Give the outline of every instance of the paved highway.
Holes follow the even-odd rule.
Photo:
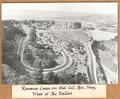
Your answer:
[[[59,41],[58,46],[62,49],[63,53],[63,54],[65,61],[63,64],[54,68],[48,69],[44,69],[44,73],[49,73],[47,72],[53,71],[55,73],[62,71],[70,67],[73,63],[73,59],[71,57],[64,48],[63,45],[63,44],[64,43],[60,42]],[[96,72],[96,68],[97,64],[96,63],[96,59],[92,51],[90,44],[86,44],[85,46],[88,52],[90,60],[90,64],[92,64],[88,67],[90,71],[90,79],[93,81],[91,83],[95,84],[99,84],[98,83]],[[35,67],[31,67],[29,63],[28,65],[28,63],[24,61],[23,57],[25,45],[25,42],[27,37],[23,37],[20,42],[19,44],[19,48],[18,49],[17,54],[21,56],[21,61],[22,63],[25,67],[28,72],[32,73],[35,69]]]
[[[71,57],[64,48],[62,43],[58,43],[58,45],[63,51],[64,56],[65,60],[64,64],[61,65],[54,68],[48,69],[44,69],[44,73],[49,73],[47,72],[53,71],[55,73],[62,71],[68,68],[72,65],[73,61],[73,59]],[[26,70],[32,73],[35,69],[35,68],[30,66],[27,62],[25,62],[23,58],[24,52],[25,45],[24,47],[26,39],[26,38],[27,37],[25,37],[21,39],[17,53],[17,54],[21,56],[21,61],[24,66],[25,66]]]
[[[95,56],[91,48],[90,44],[87,44],[86,47],[87,50],[89,55],[90,63],[92,65],[89,65],[90,75],[90,79],[93,81],[90,83],[94,84],[98,84],[97,74],[96,71],[96,67],[97,65]]]
[[[72,65],[73,61],[73,59],[71,57],[64,48],[63,45],[64,44],[59,42],[58,45],[63,51],[64,56],[65,60],[64,64],[61,65],[54,68],[48,69],[44,69],[44,73],[48,73],[48,72],[52,71],[56,73],[64,70],[68,68]],[[90,64],[89,66],[90,74],[90,79],[91,79],[93,84],[97,84],[98,82],[96,72],[96,62],[95,57],[93,53],[90,45],[88,44],[86,45],[85,45],[88,52],[90,59],[89,57],[90,61],[91,66]],[[30,66],[30,64],[28,64],[28,63],[24,61],[23,57],[24,53],[23,54],[24,50],[24,46],[25,48],[24,44],[25,46],[26,37],[23,37],[20,42],[17,54],[21,56],[21,61],[22,63],[25,67],[28,72],[32,73],[35,69],[35,68]]]

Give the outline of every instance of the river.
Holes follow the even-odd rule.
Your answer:
[[[104,40],[108,40],[113,39],[116,35],[117,37],[117,33],[108,32],[99,30],[100,29],[96,29],[94,30],[90,30],[92,34],[94,40],[98,40],[99,41]]]

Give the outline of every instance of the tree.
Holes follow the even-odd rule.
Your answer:
[[[33,65],[33,64],[35,60],[35,58],[32,53],[31,49],[25,49],[24,52],[24,56],[26,61],[31,65]]]
[[[78,73],[76,76],[77,80],[76,78],[77,82],[76,80],[77,84],[81,84],[82,82],[82,78],[81,80],[82,74],[83,73]]]
[[[55,75],[53,71],[51,71],[47,74],[47,78],[46,82],[50,84],[59,84],[59,79],[60,79],[56,73]]]
[[[35,27],[32,27],[29,33],[29,41],[31,45],[35,45],[36,41],[36,36],[37,38],[36,33]]]
[[[42,65],[41,60],[37,60],[34,64],[35,70],[33,74],[32,73],[32,78],[33,78],[36,84],[40,84],[43,83],[43,69]]]
[[[87,66],[88,58],[88,56],[86,54],[85,60],[85,64],[83,65]]]
[[[79,22],[74,22],[74,27],[72,28],[77,29],[81,28],[81,23]]]
[[[53,84],[54,84],[54,73],[55,72],[51,71],[47,74],[48,83]]]

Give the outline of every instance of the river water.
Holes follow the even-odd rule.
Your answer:
[[[98,40],[99,41],[104,40],[108,40],[113,39],[116,35],[117,37],[117,33],[108,32],[99,30],[100,29],[94,29],[96,30],[91,30],[92,35],[94,40]]]

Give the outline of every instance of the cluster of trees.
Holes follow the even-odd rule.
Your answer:
[[[34,46],[36,43],[36,37],[37,39],[35,27],[31,27],[29,34],[29,41],[30,45]]]
[[[42,60],[42,66],[45,68],[52,68],[56,66],[57,65],[58,65],[56,61],[56,60],[58,57],[59,56],[58,53],[55,52],[51,46],[44,44],[40,44],[36,43],[36,39],[37,39],[35,27],[34,27],[32,28],[31,29],[31,30],[29,34],[29,41],[28,41],[30,45],[31,46],[32,46],[37,49],[37,50],[33,52],[31,50],[33,49],[29,49],[25,51],[25,56],[27,61],[33,66],[34,66],[34,62],[36,62],[35,59],[36,61],[35,57],[40,57],[38,58]],[[34,53],[36,54],[31,54]]]
[[[52,71],[48,73],[49,74],[43,76],[43,69],[42,62],[41,60],[37,60],[36,64],[34,64],[36,68],[34,72],[32,73],[34,74],[29,74],[25,77],[23,78],[25,79],[21,79],[22,83],[20,82],[22,84],[88,84],[89,82],[85,73],[71,74],[65,74],[64,72],[62,76],[59,76],[53,72]]]
[[[94,40],[92,46],[103,51],[106,51],[107,49],[104,45],[104,41],[100,41]]]
[[[77,41],[70,41],[72,42],[68,42],[67,49],[71,52],[73,52],[72,48],[74,48],[78,49],[80,54],[82,54],[82,55],[86,53],[86,50],[83,44],[84,43],[81,43]]]
[[[58,55],[54,52],[53,52],[50,50],[41,50],[43,51],[39,50],[41,51],[36,52],[36,55],[42,60],[42,64],[44,68],[52,68],[56,66],[57,65],[58,65],[56,61],[56,60],[58,57]]]
[[[74,22],[74,23],[73,27],[74,25],[73,29],[80,29],[82,26],[80,22]]]
[[[13,23],[17,21],[12,21],[8,20],[10,21],[3,21],[3,34],[2,49],[2,55],[3,53],[2,58],[2,63],[8,65],[13,69],[19,74],[20,73],[25,73],[25,72],[24,68],[22,68],[20,60],[20,56],[17,55],[17,49],[19,44],[18,43],[20,39],[17,38],[21,38],[25,36],[25,35],[19,28],[14,26],[15,23]]]
[[[37,60],[36,57],[40,59],[42,62],[42,66],[45,68],[52,68],[58,65],[58,62],[57,64],[56,60],[59,56],[59,53],[56,53],[52,48],[48,47],[44,47],[44,43],[43,45],[40,44],[36,44],[35,47],[36,48],[38,49],[36,51],[32,51],[32,49],[30,49],[26,48],[24,52],[24,57],[25,61],[27,61],[31,66],[35,66],[33,65],[35,64]]]
[[[34,65],[33,64],[35,60],[35,57],[33,56],[32,51],[28,48],[27,47],[24,51],[24,58],[30,65]]]
[[[32,74],[27,73],[26,75],[18,76],[17,75],[15,71],[12,71],[11,75],[9,72],[7,75],[3,74],[2,77],[3,75],[3,82],[7,84],[7,83],[11,84],[9,83],[14,84],[89,84],[89,82],[86,76],[86,74],[78,73],[77,75],[71,74],[67,74],[60,76],[59,76],[53,72],[52,71],[48,73],[44,78],[43,73],[43,69],[41,63],[41,61],[39,61],[36,65],[37,68],[35,70]]]
[[[28,75],[25,77],[23,78],[25,79],[21,79],[20,84],[89,84],[89,82],[86,76],[86,74],[82,73],[84,74],[81,73],[76,74],[78,75],[68,74],[64,75],[61,77],[59,77],[56,73],[55,75],[53,71],[52,73],[52,71],[47,74],[46,78],[43,77],[43,73],[42,69],[39,69],[35,71],[32,75]]]
[[[48,73],[46,82],[49,84],[88,84],[89,82],[87,78],[85,73],[81,74],[83,73],[79,73],[75,75],[76,74],[64,74],[66,75],[59,76],[56,74],[53,73],[55,72],[51,72],[49,73]]]
[[[62,76],[59,76],[53,72],[52,71],[48,73],[48,74],[44,76],[43,73],[44,69],[43,71],[42,61],[41,60],[37,60],[37,61],[34,65],[35,69],[33,73],[31,74],[32,73],[27,73],[22,76],[18,75],[20,76],[17,76],[16,72],[12,70],[11,72],[12,73],[8,72],[9,74],[4,74],[3,77],[5,83],[20,84],[88,84],[89,82],[85,73],[71,74],[65,74],[64,72]],[[7,70],[7,71],[11,71],[9,70],[11,69]]]

